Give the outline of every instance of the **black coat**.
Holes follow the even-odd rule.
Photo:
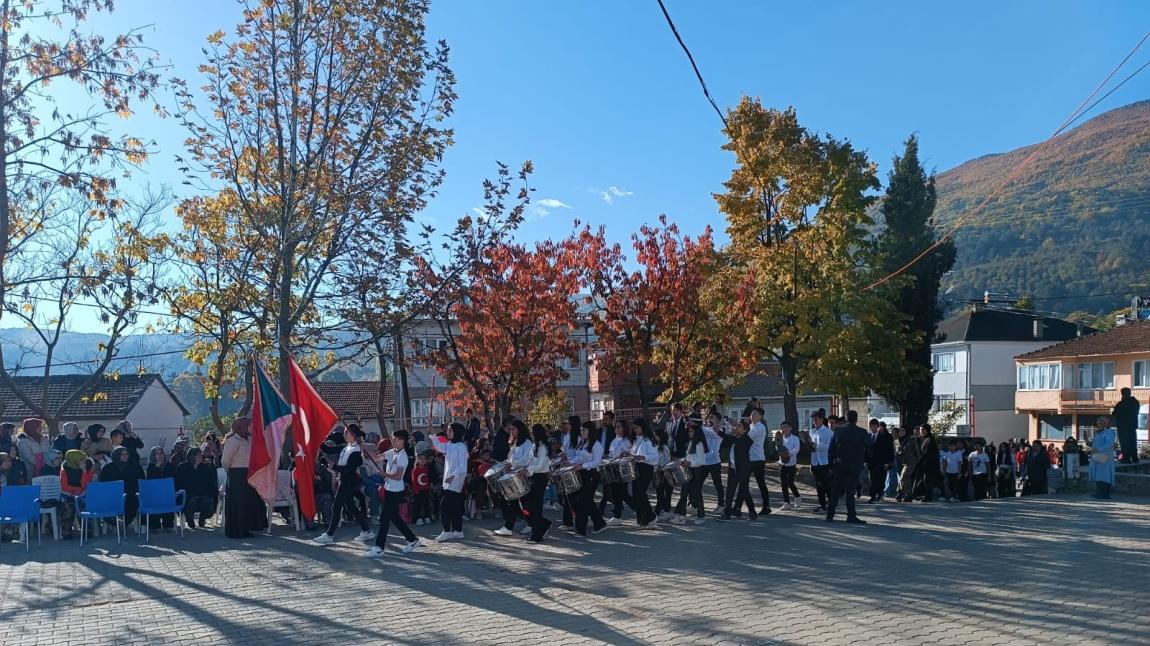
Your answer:
[[[124,492],[132,496],[138,494],[138,481],[145,478],[145,473],[138,463],[129,461],[125,463],[112,462],[104,466],[100,473],[99,479],[101,482],[118,481],[124,481]]]
[[[1112,414],[1115,419],[1115,426],[1118,431],[1132,431],[1136,429],[1139,410],[1140,405],[1138,400],[1132,396],[1126,396],[1121,399],[1113,409]]]
[[[686,456],[687,447],[690,440],[690,434],[688,422],[686,417],[680,417],[678,421],[672,420],[668,421],[666,429],[670,440],[672,457],[679,458]]]
[[[834,430],[828,456],[830,462],[835,468],[857,473],[862,470],[865,460],[867,448],[867,431],[852,423]]]
[[[506,461],[510,454],[510,439],[508,434],[501,429],[495,435],[493,439],[491,451],[491,456],[494,461],[499,462]]]
[[[743,474],[750,471],[750,450],[755,441],[747,434],[737,436],[733,435],[730,436],[732,455],[734,462],[736,473]]]
[[[892,464],[894,460],[894,445],[893,438],[890,433],[879,432],[870,448],[870,455],[867,462],[874,468]]]
[[[165,462],[163,465],[159,466],[149,463],[145,471],[146,479],[151,479],[174,478],[175,469],[170,462]]]
[[[201,462],[197,468],[188,460],[175,467],[176,490],[183,490],[188,498],[197,497],[208,497],[214,499],[218,496],[218,478],[216,468],[207,462]]]

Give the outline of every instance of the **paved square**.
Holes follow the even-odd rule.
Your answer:
[[[630,523],[587,540],[556,531],[550,544],[539,546],[491,535],[492,520],[465,523],[469,540],[430,546],[407,557],[396,550],[380,561],[364,559],[347,526],[334,547],[317,547],[278,524],[273,535],[234,543],[213,532],[190,532],[183,541],[170,534],[153,535],[152,545],[140,545],[133,536],[119,548],[107,535],[81,549],[76,541],[35,545],[27,556],[19,544],[0,545],[0,644],[314,644],[318,642],[364,644],[583,644],[853,644],[857,643],[1008,644],[1084,644],[1147,643],[1150,633],[1147,605],[1150,591],[1150,501],[1121,500],[1098,506],[1085,497],[1047,497],[964,504],[861,505],[868,527],[829,524],[807,511],[776,513],[760,521],[665,527],[655,532],[640,532]]]

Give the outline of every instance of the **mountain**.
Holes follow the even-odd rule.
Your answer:
[[[943,281],[951,299],[980,298],[984,291],[1034,298],[1034,308],[1065,313],[1076,309],[1100,314],[1129,305],[1132,293],[1150,294],[1150,101],[1143,101],[1106,112],[1053,139],[1017,177],[1013,178],[999,195],[970,219],[955,235],[958,257],[954,270]],[[938,230],[945,230],[993,191],[1039,144],[975,159],[937,175],[938,203],[935,214]]]

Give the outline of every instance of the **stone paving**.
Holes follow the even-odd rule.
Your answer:
[[[586,540],[556,530],[549,544],[538,546],[491,535],[495,520],[466,522],[467,541],[430,545],[410,556],[399,555],[397,535],[386,559],[362,559],[363,546],[352,544],[353,528],[345,527],[336,546],[316,547],[284,525],[275,525],[274,534],[235,543],[214,531],[191,531],[183,541],[172,534],[154,534],[148,546],[131,537],[120,547],[107,535],[80,549],[77,541],[33,545],[28,555],[20,544],[0,544],[0,644],[284,644],[590,644],[905,644],[1088,644],[1147,643],[1150,625],[1146,609],[1150,591],[1150,500],[1125,499],[1099,505],[1084,497],[1051,496],[964,504],[860,505],[869,526],[828,523],[808,511],[777,512],[759,521],[664,527],[647,533],[628,523]]]

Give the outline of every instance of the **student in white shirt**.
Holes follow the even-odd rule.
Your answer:
[[[709,476],[716,490],[718,503],[714,512],[721,513],[726,509],[726,498],[725,489],[722,482],[722,467],[720,455],[721,438],[720,434],[722,417],[716,412],[708,414],[703,430],[707,441],[708,450],[704,464],[705,468],[704,479]],[[700,483],[700,497],[702,490],[702,483]]]
[[[760,513],[765,515],[771,513],[769,491],[766,480],[766,444],[770,441],[765,423],[763,421],[764,410],[760,407],[756,407],[751,411],[749,435],[753,442],[750,453],[750,462],[751,474],[755,480],[762,498],[762,504],[760,508]]]
[[[580,435],[581,439],[573,464],[580,473],[582,480],[582,486],[574,496],[576,501],[575,531],[582,536],[587,536],[588,517],[592,522],[592,533],[600,533],[608,527],[595,503],[595,493],[601,480],[599,469],[603,459],[603,445],[600,439],[600,430],[593,422],[589,421],[582,425]]]
[[[691,421],[691,437],[687,445],[687,454],[686,458],[691,466],[692,478],[682,486],[681,495],[675,510],[676,516],[670,520],[675,524],[683,524],[687,522],[686,515],[687,500],[689,496],[696,511],[696,518],[692,523],[699,526],[705,522],[705,511],[703,507],[702,488],[703,480],[708,471],[706,465],[707,458],[710,448],[703,427],[696,421]]]
[[[629,455],[634,441],[634,432],[626,420],[618,419],[614,422],[613,437],[610,442],[607,456],[612,459]],[[617,525],[622,523],[622,513],[624,505],[631,507],[630,483],[615,482],[607,486],[610,499],[613,507],[611,516],[606,522],[610,525]],[[605,497],[600,506],[600,513],[604,510],[607,501]]]
[[[531,459],[534,447],[529,430],[524,422],[518,419],[512,419],[509,424],[513,431],[511,442],[512,447],[509,457],[509,461],[513,470],[522,470],[527,467]],[[493,532],[497,535],[504,536],[510,536],[514,534],[514,527],[516,523],[523,514],[522,500],[505,500],[503,502],[503,513],[504,525]]]
[[[562,424],[563,436],[563,456],[568,464],[573,464],[581,441],[581,424],[579,415],[572,415]],[[575,516],[579,494],[577,493],[570,495],[561,495],[562,505],[563,510],[561,523],[564,530],[573,531],[575,527]]]
[[[434,540],[441,542],[465,537],[462,530],[463,508],[463,488],[467,470],[468,453],[465,441],[466,427],[459,423],[452,423],[446,432],[441,430],[438,434],[436,440],[431,443],[434,449],[445,455],[440,516],[444,531]]]
[[[408,437],[407,430],[396,430],[392,437],[392,448],[383,455],[384,464],[383,470],[385,492],[380,517],[380,526],[373,547],[364,555],[369,558],[378,558],[383,556],[390,525],[394,524],[398,531],[403,535],[407,543],[401,551],[405,554],[410,553],[423,545],[402,518],[399,512],[399,508],[404,499],[405,483],[403,478],[409,462],[405,447]]]
[[[674,487],[662,470],[672,459],[672,454],[669,433],[664,429],[656,429],[655,434],[655,446],[659,460],[655,465],[655,477],[656,503],[654,511],[658,521],[667,521],[674,517],[672,509],[672,502]]]
[[[659,459],[655,436],[646,420],[642,418],[636,418],[632,426],[635,433],[635,439],[630,449],[630,454],[635,457],[637,474],[633,486],[630,504],[636,515],[636,520],[640,529],[654,529],[657,521],[649,501],[648,490],[653,479]]]
[[[795,477],[797,469],[797,459],[800,448],[800,442],[798,437],[792,433],[792,424],[785,420],[781,425],[781,439],[779,451],[780,478],[784,501],[782,509],[798,509],[801,501],[795,482]],[[794,503],[791,502],[791,495],[794,495]]]
[[[940,466],[945,478],[944,487],[944,495],[949,502],[958,502],[958,489],[963,460],[963,453],[957,449],[955,441],[949,441],[947,450],[940,453]]]
[[[366,504],[357,505],[353,502],[357,493],[362,495],[362,482],[358,471],[363,463],[362,444],[365,434],[357,425],[353,424],[345,428],[343,433],[346,444],[341,451],[336,463],[336,470],[339,476],[339,482],[334,499],[332,516],[327,530],[312,540],[315,544],[324,545],[331,544],[335,533],[346,509],[356,514],[361,531],[355,540],[369,542],[374,536],[371,531],[367,513]]]
[[[987,490],[989,482],[989,468],[990,460],[989,455],[985,452],[982,444],[975,442],[974,450],[969,455],[967,459],[969,465],[974,493],[975,500],[984,500],[987,496]]]
[[[532,447],[526,469],[531,482],[531,490],[525,497],[524,507],[531,532],[528,540],[537,543],[542,543],[552,526],[552,522],[544,516],[543,503],[544,495],[549,483],[550,457],[548,453],[548,432],[542,425],[536,424],[531,429],[533,441],[529,443]]]
[[[810,432],[811,446],[810,464],[813,477],[815,481],[818,500],[818,506],[811,513],[826,513],[827,497],[830,491],[830,470],[828,454],[834,432],[826,424],[825,417],[821,410],[816,412],[811,416],[813,427]]]

